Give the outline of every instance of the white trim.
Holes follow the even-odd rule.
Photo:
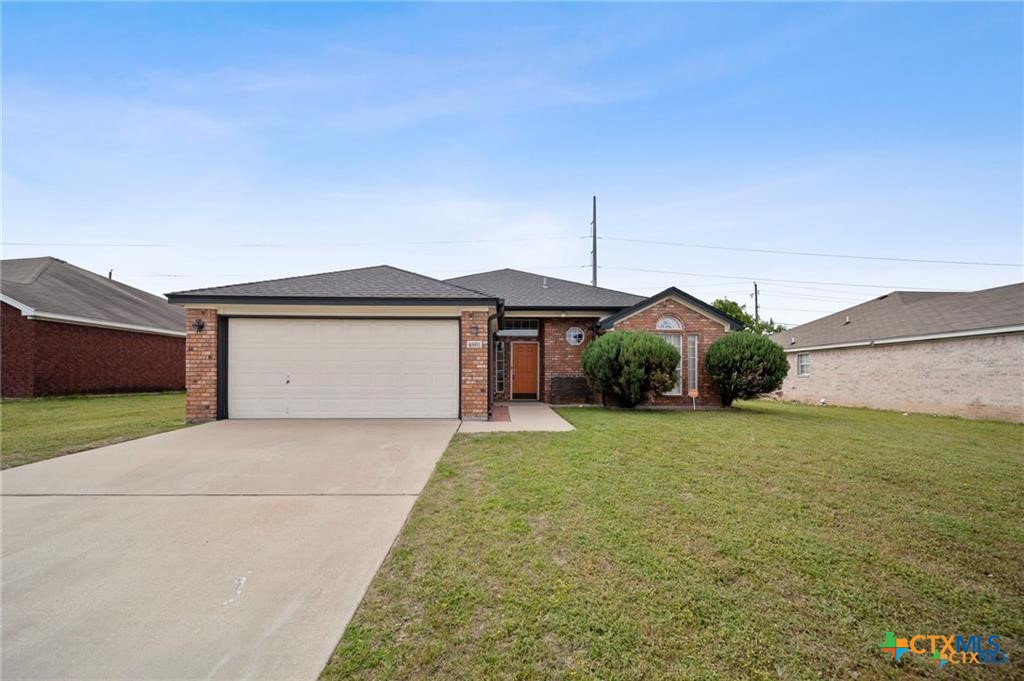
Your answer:
[[[538,329],[505,329],[497,331],[497,336],[502,337],[525,337],[534,338],[538,337],[539,333]]]
[[[898,337],[883,339],[800,347],[791,346],[783,348],[786,353],[803,352],[819,350],[870,346],[955,338],[1002,334],[1007,333],[1024,332],[1024,324],[961,331],[947,332]]]
[[[677,296],[673,294],[658,298],[653,300],[627,315],[615,321],[612,328],[616,327],[622,322],[658,304],[670,299],[697,313],[706,318],[720,323],[727,332],[731,330],[731,323],[724,318],[697,307]]]
[[[38,311],[16,301],[5,295],[0,294],[0,300],[19,309],[26,319],[33,320],[73,324],[103,328],[184,338],[186,334],[184,330],[177,332],[164,328],[109,321],[83,317]]]
[[[539,400],[541,384],[541,363],[540,346],[539,341],[510,341],[509,364],[507,371],[509,379],[509,386],[508,393],[510,400],[515,400],[514,381],[515,376],[514,371],[515,364],[514,359],[516,345],[522,344],[534,345],[536,348],[536,365],[537,369],[536,386],[536,391],[534,399]],[[522,400],[527,398],[518,398]]]
[[[25,316],[36,314],[34,309],[15,300],[4,294],[0,294],[0,301],[1,301],[18,309]]]

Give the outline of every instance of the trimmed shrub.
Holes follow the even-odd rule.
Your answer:
[[[773,391],[780,387],[788,372],[789,365],[783,349],[768,337],[749,333],[730,333],[716,341],[710,346],[705,357],[705,367],[720,393],[723,406],[730,406],[735,399],[744,399]]]
[[[581,365],[592,388],[603,395],[612,395],[621,406],[633,407],[648,398],[651,393],[658,393],[670,390],[678,379],[679,352],[661,337],[643,331],[614,331],[599,336],[582,352]]]

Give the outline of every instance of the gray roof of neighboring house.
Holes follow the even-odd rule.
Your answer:
[[[0,260],[0,291],[6,297],[31,310],[42,319],[50,315],[82,318],[105,325],[125,325],[170,331],[183,334],[185,330],[185,311],[168,303],[165,299],[51,257]]]
[[[919,292],[897,291],[771,336],[785,349],[794,350],[804,348],[965,331],[971,331],[1024,324],[1024,282],[972,292]]]
[[[553,309],[577,309],[612,310],[631,306],[645,299],[645,297],[623,292],[512,269],[503,269],[448,279],[448,283],[471,288],[504,299],[506,308]]]
[[[170,300],[178,303],[220,301],[266,303],[357,304],[397,304],[410,302],[486,302],[492,300],[493,296],[470,289],[390,266],[381,265],[371,267],[176,292],[167,294]]]

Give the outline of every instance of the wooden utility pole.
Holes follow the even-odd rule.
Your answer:
[[[592,286],[597,287],[597,202],[596,195],[593,196],[592,239]]]
[[[757,282],[754,282],[754,294],[753,292],[755,311],[755,322],[759,324],[759,293],[758,286]]]

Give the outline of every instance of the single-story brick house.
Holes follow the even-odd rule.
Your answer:
[[[180,390],[185,386],[185,315],[182,309],[159,297],[51,257],[0,260],[0,307],[3,311],[0,338],[0,368],[2,397],[28,397],[69,394]]]
[[[783,399],[809,403],[824,401],[832,404],[1024,422],[1024,282],[972,292],[894,292],[774,335],[789,357],[790,371],[780,391]]]
[[[719,406],[721,401],[702,368],[706,346],[741,323],[674,287],[648,298],[517,270],[499,270],[444,281],[388,266],[374,267],[171,293],[167,299],[186,308],[187,417],[191,422],[224,418],[488,418],[494,400],[526,399],[562,403],[585,402],[592,399],[580,367],[580,353],[595,334],[614,329],[642,329],[661,334],[683,352],[680,385],[655,400],[656,404],[691,406],[690,390],[698,390],[697,407]]]

